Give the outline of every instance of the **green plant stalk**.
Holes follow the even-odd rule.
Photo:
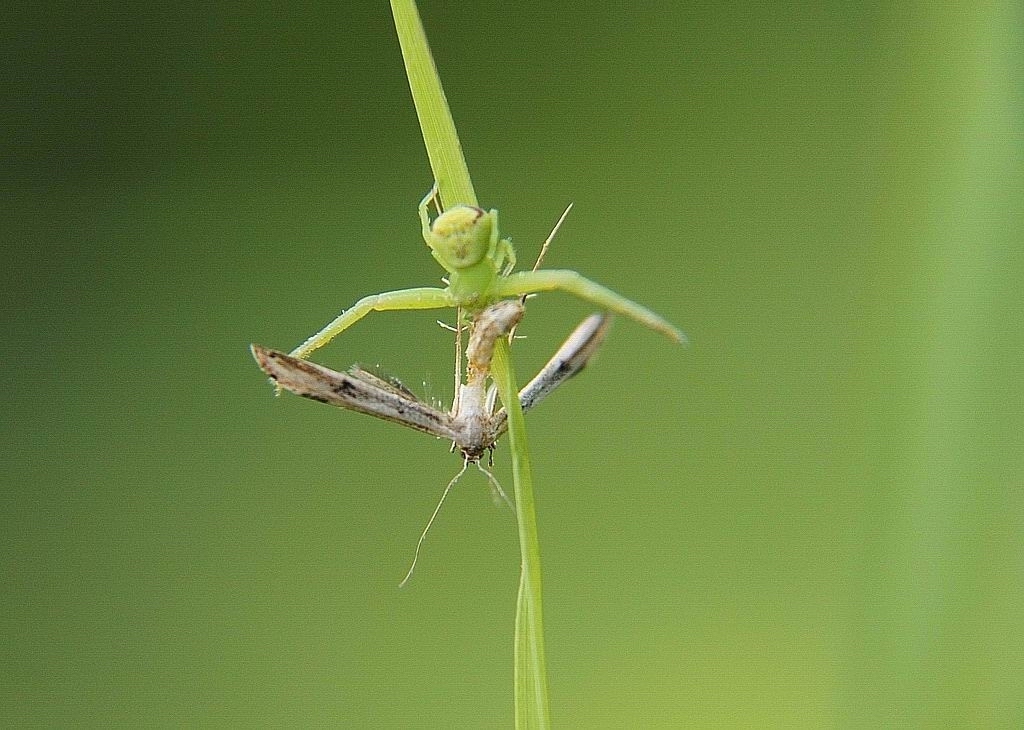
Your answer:
[[[543,633],[540,558],[532,488],[532,475],[524,420],[518,397],[518,390],[506,341],[499,338],[491,365],[491,374],[507,411],[521,558],[521,573],[517,601],[514,653],[514,691],[516,728],[545,729],[550,727]],[[442,204],[446,208],[460,203],[478,206],[477,199],[453,121],[414,0],[390,0],[405,65],[426,148]]]
[[[492,364],[492,373],[508,415],[508,432],[511,452],[521,561],[521,572],[517,603],[515,638],[515,700],[516,728],[546,728],[550,726],[543,633],[541,564],[532,485],[532,473],[524,418],[518,397],[518,388],[509,354],[509,346],[504,338],[496,343]]]
[[[477,207],[478,202],[455,126],[425,34],[419,14],[414,0],[390,0],[408,78],[426,149],[442,205],[446,209],[460,203]]]

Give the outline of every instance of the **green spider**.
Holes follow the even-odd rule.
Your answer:
[[[473,314],[502,299],[519,298],[538,292],[560,290],[573,294],[602,308],[631,318],[677,342],[685,342],[685,336],[680,330],[650,310],[590,280],[573,270],[537,270],[512,273],[516,258],[510,239],[500,237],[497,209],[488,211],[468,205],[456,205],[443,212],[431,223],[428,207],[436,198],[436,184],[418,206],[423,237],[435,259],[448,273],[447,288],[427,287],[411,288],[376,294],[362,298],[289,354],[297,358],[305,358],[372,311],[455,308]]]

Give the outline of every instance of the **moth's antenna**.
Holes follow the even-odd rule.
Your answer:
[[[561,215],[553,228],[543,243],[540,252],[532,270],[536,271],[542,262],[553,239],[573,207],[573,203],[569,203],[566,209]]]
[[[496,478],[490,470],[482,466],[481,462],[477,459],[476,463],[477,467],[487,478],[495,494],[501,498],[509,508],[515,512],[515,506],[504,491]]]
[[[573,203],[570,202],[559,218],[543,243],[537,258],[533,266],[532,271],[537,271],[546,255],[549,246],[573,207]],[[516,326],[510,329],[507,339],[510,345],[514,342]],[[528,295],[521,296],[521,303],[525,304]]]
[[[412,576],[417,562],[421,547],[427,534],[453,486],[465,472],[469,462],[466,458],[461,469],[452,479],[448,484],[420,536],[418,540],[415,548],[413,560],[407,573],[399,585],[400,588],[405,586]]]

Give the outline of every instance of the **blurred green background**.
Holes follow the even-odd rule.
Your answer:
[[[497,207],[526,264],[567,202],[576,204],[546,263],[576,269],[662,312],[689,332],[693,345],[682,351],[630,322],[619,321],[594,366],[529,417],[546,583],[546,615],[553,715],[558,727],[1018,727],[1024,724],[1024,435],[1022,303],[1024,204],[1024,24],[1019,4],[601,4],[423,2],[421,7],[482,204]],[[184,4],[158,10],[116,5],[11,7],[3,25],[2,198],[4,364],[0,725],[9,726],[286,726],[506,728],[511,725],[512,626],[517,569],[514,520],[492,504],[482,476],[469,472],[430,533],[412,586],[398,590],[417,536],[458,461],[440,441],[290,396],[275,399],[246,350],[250,340],[288,350],[364,293],[436,283],[441,273],[420,239],[415,207],[431,180],[386,3]],[[373,315],[316,356],[325,365],[378,364],[429,398],[450,399],[451,338],[428,313]],[[544,295],[531,303],[516,364],[524,381],[589,308],[565,295]],[[509,487],[504,443],[495,467]]]

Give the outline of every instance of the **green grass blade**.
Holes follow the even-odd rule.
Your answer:
[[[496,344],[492,366],[492,373],[508,415],[508,430],[512,462],[521,559],[521,574],[517,605],[515,640],[515,707],[517,728],[546,728],[550,727],[543,630],[541,565],[532,486],[532,474],[524,419],[518,398],[518,388],[510,360],[507,341],[501,338]]]
[[[391,5],[405,65],[428,156],[442,203],[446,209],[460,203],[477,206],[477,199],[448,104],[427,41],[420,17],[414,0],[392,0]]]
[[[532,477],[524,421],[506,341],[499,338],[491,366],[491,373],[507,409],[521,553],[521,573],[515,627],[514,693],[516,728],[542,729],[550,728],[542,616],[540,558],[532,490]],[[391,4],[405,64],[428,155],[443,206],[447,208],[459,203],[478,205],[476,196],[455,127],[425,35],[414,0],[392,0]]]

